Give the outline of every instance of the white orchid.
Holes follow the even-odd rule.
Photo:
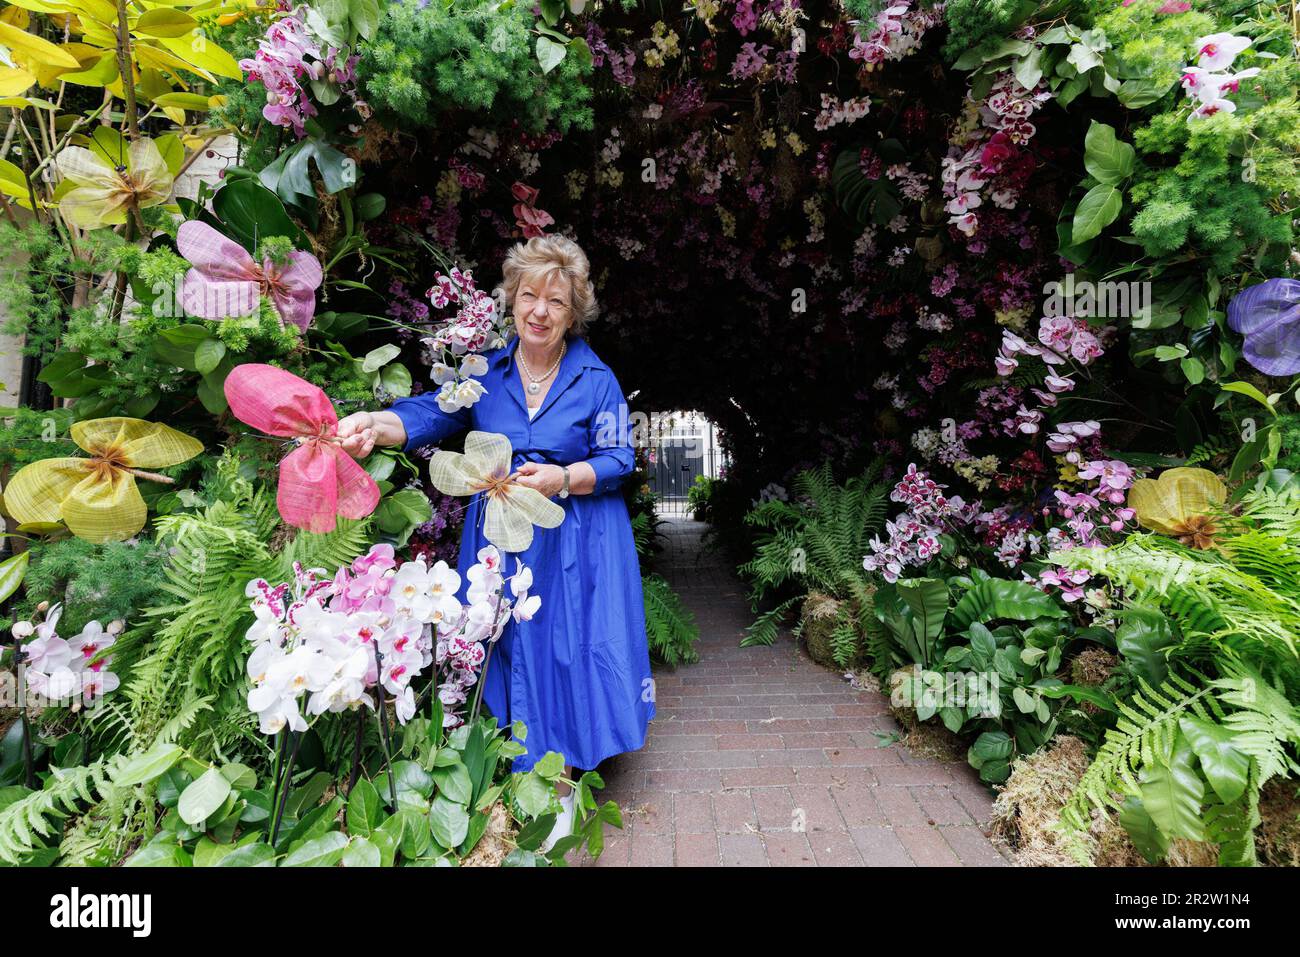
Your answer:
[[[533,583],[533,575],[531,569],[527,568],[517,559],[517,568],[516,573],[511,579],[511,589],[515,599],[512,612],[515,622],[531,620],[540,607],[541,599],[537,596],[530,596],[528,592]]]
[[[1251,39],[1224,32],[1205,36],[1198,39],[1195,44],[1199,55],[1198,66],[1207,71],[1216,72],[1228,68],[1239,54],[1251,45]]]

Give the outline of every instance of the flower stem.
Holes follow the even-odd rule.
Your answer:
[[[377,669],[377,675],[376,684],[379,706],[377,718],[379,722],[381,742],[385,755],[390,797],[394,812],[398,810],[391,749],[389,737],[386,710],[386,695],[382,680],[382,664],[377,643],[372,642]]]

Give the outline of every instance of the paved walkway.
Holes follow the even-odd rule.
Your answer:
[[[985,834],[992,800],[968,766],[915,757],[890,738],[898,729],[881,694],[856,691],[837,673],[817,665],[784,633],[773,647],[739,648],[740,635],[752,619],[741,583],[717,551],[701,549],[702,522],[678,520],[663,526],[670,544],[655,562],[697,617],[701,662],[675,670],[656,667],[657,713],[644,749],[606,761],[599,769],[607,785],[604,796],[617,800],[624,811],[624,830],[607,829],[607,848],[595,866],[787,865],[818,866],[1006,865]]]

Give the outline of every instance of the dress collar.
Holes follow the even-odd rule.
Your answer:
[[[540,407],[529,419],[531,423],[536,423],[586,368],[599,368],[602,364],[585,340],[570,335],[566,340],[567,349],[550,387]],[[521,408],[525,416],[528,417],[527,403],[522,384],[511,363],[520,342],[518,336],[513,336],[506,346],[493,357],[492,364],[499,367],[506,380],[504,384],[507,391]]]

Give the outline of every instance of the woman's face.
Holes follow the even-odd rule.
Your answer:
[[[522,342],[539,352],[548,353],[557,350],[574,321],[570,283],[566,277],[556,274],[543,281],[525,278],[521,280],[515,296],[514,315],[516,331]]]

